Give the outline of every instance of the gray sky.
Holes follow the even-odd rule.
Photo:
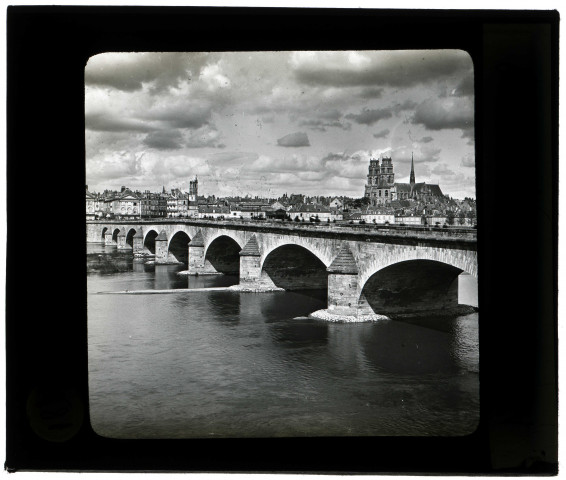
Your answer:
[[[363,195],[369,157],[392,155],[396,181],[408,182],[412,151],[414,155],[416,180],[439,184],[444,192],[454,197],[475,196],[474,115],[473,64],[468,54],[458,50],[416,50],[411,51],[267,52],[175,53],[105,53],[90,58],[85,70],[86,158],[86,182],[92,192],[118,188],[123,184],[133,189],[159,191],[162,187],[188,189],[189,180],[198,174],[200,194],[278,196],[285,192],[312,195],[344,195],[359,197]]]

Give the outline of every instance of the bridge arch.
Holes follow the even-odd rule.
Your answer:
[[[328,281],[327,265],[314,253],[306,247],[292,243],[281,245],[273,249],[266,254],[261,266],[261,275],[264,281],[267,280],[276,286],[288,290],[327,289]]]
[[[103,227],[101,234],[99,237],[104,244],[105,241],[105,235],[106,233],[109,229],[109,227],[105,227],[107,226]]]
[[[339,245],[332,245],[331,242],[325,242],[318,239],[312,239],[308,237],[288,236],[278,235],[277,237],[269,236],[270,237],[260,236],[258,239],[262,253],[261,265],[263,265],[267,257],[275,250],[283,246],[294,245],[302,248],[308,251],[316,257],[327,267],[331,264]]]
[[[112,233],[112,242],[113,244],[117,244],[118,242],[118,236],[121,230],[119,227],[115,227]]]
[[[240,258],[239,253],[242,249],[242,247],[237,240],[232,237],[225,234],[220,234],[210,241],[205,251],[205,263],[210,263],[217,272],[234,275],[239,275],[240,265]]]
[[[368,250],[360,252],[364,254],[364,261],[357,263],[360,269],[359,276],[359,285],[364,285],[373,274],[391,265],[402,262],[412,260],[428,260],[440,262],[457,268],[477,278],[477,253],[474,251],[426,247],[413,247],[393,246],[391,250],[383,252],[383,250],[375,251]]]
[[[150,229],[145,233],[143,243],[144,250],[146,253],[155,254],[156,249],[155,244],[155,240],[158,236],[158,232],[154,229]]]
[[[458,279],[463,270],[456,266],[435,260],[423,259],[411,259],[390,264],[376,271],[365,281],[360,283],[359,309],[368,313],[389,314],[398,314],[413,313],[423,311],[444,311],[458,306]]]
[[[129,245],[133,250],[133,238],[136,233],[136,229],[132,227],[131,226],[128,230],[127,228],[126,241],[126,245]]]
[[[171,236],[168,245],[168,259],[176,261],[188,265],[188,247],[190,240],[189,235],[183,230],[179,230]]]

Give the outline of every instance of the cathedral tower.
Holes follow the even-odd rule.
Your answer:
[[[414,186],[415,182],[414,166],[413,157],[413,152],[412,154],[411,167],[410,178],[410,182],[411,188]]]

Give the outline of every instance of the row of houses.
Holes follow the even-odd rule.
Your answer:
[[[369,206],[359,209],[345,209],[341,199],[335,198],[327,205],[312,203],[300,203],[295,200],[303,200],[295,196],[287,197],[274,201],[255,199],[218,199],[214,196],[206,198],[192,193],[185,193],[176,188],[168,192],[164,190],[159,193],[132,191],[124,187],[118,192],[91,193],[86,187],[86,209],[87,219],[104,218],[138,219],[149,218],[191,218],[214,219],[275,220],[333,223],[339,222],[348,223],[419,225],[453,225],[472,226],[475,222],[475,215],[472,215],[468,203],[455,205],[455,210],[442,209],[438,204],[425,204],[412,202],[408,200],[395,201],[395,205],[381,206]]]
[[[120,192],[106,191],[100,194],[89,192],[87,185],[86,192],[86,215],[87,219],[119,217],[126,219],[150,218],[185,217],[198,217],[198,205],[196,199],[191,199],[190,195],[182,192],[178,189],[173,189],[169,192],[155,193],[147,191],[143,192],[135,191],[122,187]]]

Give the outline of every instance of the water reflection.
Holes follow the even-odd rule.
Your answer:
[[[378,371],[383,371],[394,374],[412,374],[453,373],[457,371],[457,366],[453,362],[451,346],[451,336],[447,333],[410,324],[395,320],[377,322],[362,340],[363,351],[368,362]]]
[[[269,323],[269,330],[270,338],[273,342],[275,346],[285,348],[297,348],[314,347],[328,344],[328,324],[314,320],[304,319],[292,319],[285,322],[273,322]]]
[[[241,304],[240,294],[236,292],[209,292],[206,296],[207,306],[212,318],[225,322],[239,322],[240,312],[240,302]]]
[[[138,273],[143,273],[150,270],[149,266],[145,265],[145,260],[136,258],[134,258],[133,261],[133,272]]]
[[[188,280],[186,276],[176,274],[180,271],[184,269],[183,265],[154,265],[155,281],[155,289],[160,290],[184,288],[188,288]]]
[[[131,252],[126,252],[118,250],[116,246],[109,246],[97,245],[96,248],[88,248],[86,257],[87,261],[87,273],[92,273],[109,274],[121,272],[126,272],[132,270],[133,259]]]

